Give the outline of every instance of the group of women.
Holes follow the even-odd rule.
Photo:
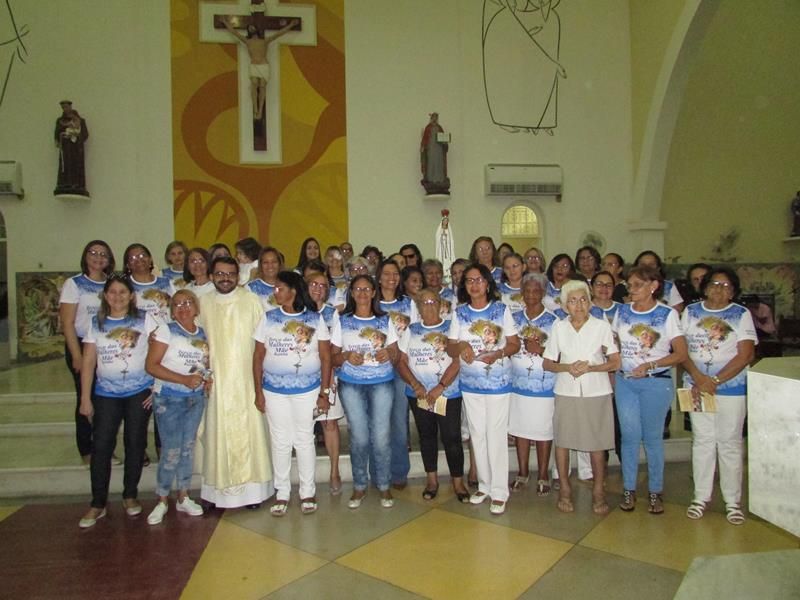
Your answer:
[[[423,259],[417,245],[407,244],[387,259],[372,245],[355,257],[350,243],[328,247],[324,255],[316,238],[304,240],[295,268],[287,267],[283,253],[248,237],[235,245],[241,283],[261,298],[264,315],[257,332],[253,371],[257,383],[256,406],[268,415],[276,494],[270,513],[280,517],[289,510],[291,453],[298,457],[300,511],[316,511],[314,425],[318,420],[330,460],[330,492],[340,494],[338,419],[347,415],[353,482],[349,508],[361,507],[371,480],[385,509],[394,505],[391,489],[402,489],[409,475],[408,409],[414,414],[426,476],[423,498],[434,499],[438,492],[438,439],[443,443],[454,492],[459,501],[478,505],[488,500],[491,514],[503,514],[511,493],[528,486],[530,446],[535,445],[538,466],[537,495],[545,496],[557,487],[559,511],[573,512],[569,457],[571,449],[588,458],[578,476],[593,479],[593,513],[606,515],[605,478],[607,450],[620,446],[624,489],[620,510],[636,509],[639,448],[644,444],[648,475],[647,510],[653,514],[663,513],[664,422],[675,393],[671,369],[682,365],[693,395],[716,394],[719,411],[691,413],[695,497],[686,516],[701,519],[711,495],[717,454],[728,521],[740,524],[745,369],[752,360],[755,335],[749,312],[734,302],[740,291],[737,274],[725,268],[708,268],[698,283],[700,300],[687,306],[673,283],[665,280],[661,259],[651,251],[642,252],[627,272],[621,255],[583,247],[574,256],[559,253],[548,263],[536,247],[521,254],[484,236],[475,239],[468,258],[454,261],[447,286],[440,262]],[[138,515],[137,486],[144,458],[148,411],[154,402],[160,453],[156,506],[147,521],[158,524],[167,513],[169,489],[177,479],[178,511],[201,515],[202,509],[188,497],[193,446],[203,409],[204,390],[213,385],[197,298],[213,289],[214,258],[231,254],[224,245],[189,250],[178,241],[168,245],[162,276],[152,275],[153,260],[145,245],[133,244],[124,252],[125,276],[113,275],[114,255],[103,241],[89,242],[81,259],[82,273],[67,281],[61,298],[68,364],[75,377],[79,400],[76,416],[79,453],[91,463],[93,505],[80,524],[88,528],[105,514],[111,459],[120,422],[125,420],[125,510]],[[519,472],[509,487],[508,436],[516,443]],[[470,468],[464,481],[464,438],[470,439]],[[547,472],[553,445],[558,478],[551,482]]]

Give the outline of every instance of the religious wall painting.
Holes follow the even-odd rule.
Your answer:
[[[1,108],[12,80],[12,76],[17,65],[25,64],[28,53],[24,38],[29,35],[30,30],[27,24],[21,23],[15,15],[11,0],[5,0],[5,8],[0,8],[0,108]]]
[[[64,282],[75,272],[16,272],[17,334],[17,361],[22,362],[30,362],[41,361],[64,356],[64,340],[63,331],[59,316],[59,298]]]
[[[336,241],[347,238],[346,134],[345,117],[343,1],[329,0],[316,2],[316,46],[279,48],[280,80],[279,118],[281,162],[273,164],[244,164],[241,158],[239,127],[241,112],[252,108],[243,106],[239,95],[242,66],[235,43],[201,43],[198,36],[200,13],[196,3],[172,0],[173,103],[173,145],[176,237],[204,247],[218,240],[231,246],[238,240],[251,235],[262,242],[287,247],[297,246],[304,237],[315,234],[324,240]],[[299,2],[267,2],[265,12],[290,14],[299,7],[309,7]],[[236,2],[223,5],[228,14],[238,7]]]
[[[483,75],[487,105],[492,121],[506,131],[512,133],[527,132],[537,134],[542,131],[552,136],[558,124],[558,102],[559,80],[568,76],[560,61],[561,21],[557,8],[561,0],[483,0],[482,39]]]

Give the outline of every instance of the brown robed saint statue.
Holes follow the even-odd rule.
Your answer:
[[[263,1],[255,0],[252,5],[256,7],[249,16],[241,15],[214,15],[214,28],[227,30],[241,42],[247,50],[250,62],[249,71],[253,112],[253,126],[254,150],[267,150],[266,123],[266,87],[269,80],[270,70],[267,54],[270,43],[291,31],[302,31],[301,19],[266,15],[263,11]],[[239,29],[245,30],[246,34],[239,33]]]

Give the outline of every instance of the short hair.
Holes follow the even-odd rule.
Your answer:
[[[261,247],[260,243],[253,237],[246,237],[236,242],[235,246],[238,252],[240,251],[247,256],[250,261],[254,261],[258,260]]]
[[[150,271],[152,271],[153,265],[152,254],[149,250],[145,245],[141,243],[136,242],[131,244],[125,249],[123,257],[123,264],[124,262],[123,271],[126,274],[130,276],[131,272],[128,266],[129,258],[130,254],[132,250],[138,247],[143,249],[150,259]]]
[[[588,251],[592,256],[595,260],[595,263],[598,269],[600,267],[601,259],[600,255],[597,249],[590,245],[586,245],[579,248],[576,252],[574,261],[577,266],[579,255],[584,251]]]
[[[471,262],[464,268],[464,275],[470,270],[475,269],[479,271],[483,279],[487,281],[487,300],[491,301],[500,299],[500,295],[497,289],[497,285],[490,271],[486,266],[476,262]],[[467,276],[463,276],[458,289],[457,297],[459,304],[470,303],[470,297],[466,289],[466,277]]]
[[[360,254],[360,256],[366,258],[369,253],[372,252],[376,253],[378,256],[379,262],[383,260],[383,255],[379,248],[375,246],[370,245],[366,245]]]
[[[547,292],[549,282],[546,276],[542,273],[531,272],[524,275],[522,279],[521,286],[523,289],[527,282],[535,282],[539,284],[542,288],[545,293]]]
[[[652,295],[656,300],[660,299],[663,293],[664,285],[664,276],[662,270],[648,266],[638,266],[638,265],[631,268],[628,273],[626,281],[634,276],[644,281],[654,281],[658,283],[658,286]]]
[[[113,252],[108,244],[102,240],[92,240],[86,244],[83,250],[80,261],[81,271],[84,275],[88,275],[88,263],[86,259],[86,256],[92,246],[99,245],[105,247],[108,258],[108,265],[103,269],[103,273],[108,277],[114,271],[116,264]]]
[[[595,282],[598,277],[602,275],[607,276],[612,279],[612,284],[615,284],[615,280],[613,276],[610,272],[603,270],[596,272],[595,274],[591,279],[589,283],[590,283],[591,286],[594,286]]]
[[[191,273],[189,269],[189,256],[193,253],[200,254],[204,259],[206,263],[206,271],[209,276],[211,271],[210,258],[210,254],[204,248],[196,247],[187,251],[183,274],[183,280],[188,283],[194,281],[195,277]]]
[[[656,265],[662,276],[662,280],[666,278],[666,274],[664,268],[663,262],[661,258],[655,251],[650,250],[646,250],[641,252],[636,258],[634,262],[634,266],[638,266],[641,259],[646,256],[651,256],[655,259]]]
[[[712,266],[706,263],[700,263],[695,263],[689,266],[686,272],[686,278],[690,280],[692,271],[703,268],[707,272],[712,270]]]
[[[170,299],[170,314],[174,321],[174,309],[176,302],[176,298],[179,296],[186,296],[190,298],[194,303],[198,316],[200,313],[200,309],[199,300],[195,293],[190,290],[186,288],[180,288],[174,293]]]
[[[315,259],[307,262],[306,263],[301,270],[301,275],[305,274],[306,270],[310,270],[322,273],[327,273],[327,268],[325,264],[319,260]]]
[[[442,262],[437,259],[433,258],[428,258],[430,259],[425,259],[422,263],[420,267],[423,272],[428,268],[433,267],[437,268],[443,272],[443,266]]]
[[[174,240],[167,245],[165,251],[164,255],[164,259],[167,264],[171,264],[170,263],[168,256],[172,249],[179,247],[183,249],[185,258],[188,254],[188,248],[184,242],[179,240]]]
[[[625,264],[623,257],[619,254],[615,252],[610,252],[605,255],[606,256],[611,256],[615,257],[615,258],[619,264],[620,268],[624,268]]]
[[[725,275],[733,286],[733,292],[732,301],[737,303],[741,290],[740,279],[735,271],[728,267],[721,266],[712,268],[706,273],[701,282],[701,290],[705,298],[706,294],[706,289],[715,275]]]
[[[363,266],[369,270],[369,265],[367,260],[363,257],[359,255],[360,256],[353,256],[347,263],[347,267],[348,271],[354,265],[359,265]]]
[[[272,246],[265,246],[260,249],[258,254],[259,270],[260,272],[260,263],[266,253],[274,253],[278,259],[279,264],[279,268],[283,268],[284,264],[284,257],[282,253],[276,248]]]
[[[214,273],[218,264],[227,264],[232,265],[236,267],[236,273],[239,274],[239,265],[238,261],[234,258],[230,256],[220,256],[213,259],[211,266],[211,272]]]
[[[591,291],[587,283],[583,280],[572,279],[564,283],[560,292],[560,298],[562,307],[566,307],[569,294],[578,291],[583,292],[587,298],[587,302],[591,304]]]

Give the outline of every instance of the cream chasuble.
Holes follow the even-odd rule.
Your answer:
[[[265,416],[254,406],[255,394],[252,370],[254,343],[252,336],[263,314],[261,303],[255,294],[242,288],[238,288],[229,294],[209,293],[200,298],[200,322],[206,333],[210,348],[210,360],[214,381],[198,436],[199,447],[196,453],[202,478],[201,498],[224,508],[231,508],[264,502],[273,492],[270,458]]]

